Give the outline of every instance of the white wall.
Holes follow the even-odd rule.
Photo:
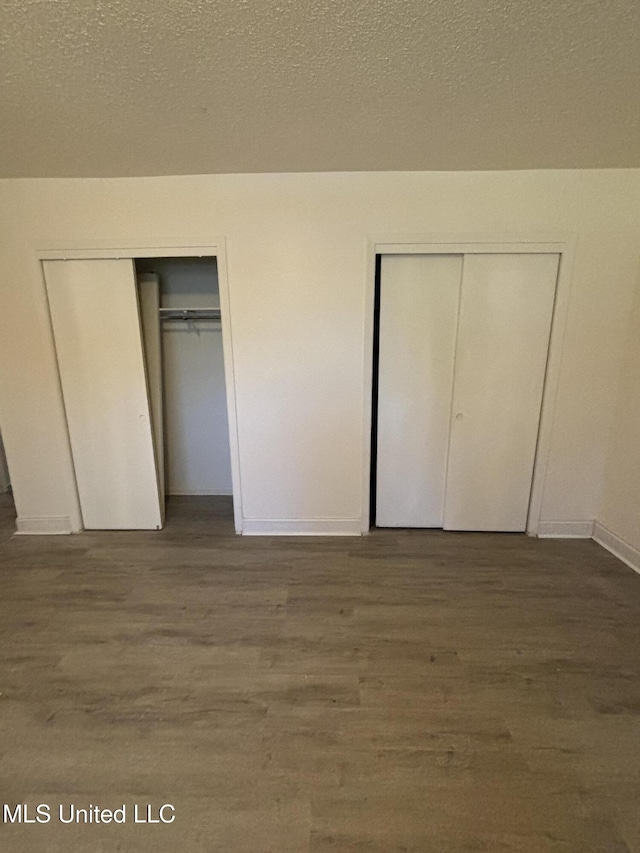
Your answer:
[[[635,305],[630,321],[616,407],[610,438],[603,498],[598,520],[606,530],[596,531],[607,545],[626,558],[640,571],[640,280],[636,289]]]
[[[57,518],[61,523],[74,512],[73,480],[37,248],[106,245],[208,245],[218,235],[226,238],[236,388],[242,498],[244,518],[340,522],[347,527],[359,520],[368,498],[362,487],[365,312],[367,241],[372,235],[443,234],[528,236],[573,231],[578,241],[542,511],[544,521],[593,520],[600,502],[607,443],[639,250],[640,170],[476,173],[354,173],[251,175],[91,180],[19,180],[0,182],[0,252],[3,310],[0,320],[0,413],[19,515],[24,519]]]
[[[195,325],[182,322],[165,322],[162,326],[165,466],[167,494],[205,494],[232,495],[228,423],[221,325],[215,322],[199,322]],[[161,307],[219,307],[220,303],[216,260],[203,258],[158,258],[136,262],[138,272],[156,272],[160,277]]]

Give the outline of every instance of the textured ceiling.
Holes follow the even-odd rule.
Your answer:
[[[112,176],[281,171],[565,168],[640,166],[640,0],[0,0],[0,176]]]

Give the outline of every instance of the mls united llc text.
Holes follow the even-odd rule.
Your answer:
[[[176,816],[174,805],[167,803],[157,806],[150,804],[125,804],[113,809],[105,808],[91,804],[81,808],[73,804],[53,806],[43,803],[34,805],[24,803],[15,805],[3,804],[3,823],[20,824],[45,824],[55,821],[65,824],[105,824],[110,823],[123,824],[127,823],[144,824],[172,824]]]

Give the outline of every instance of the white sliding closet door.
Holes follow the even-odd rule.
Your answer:
[[[465,255],[457,348],[445,507],[445,529],[456,530],[524,531],[526,527],[559,259],[556,254]]]
[[[463,255],[384,255],[381,262],[376,479],[376,525],[383,527],[442,527],[451,530],[525,531],[527,521],[559,259],[558,254],[469,254]]]
[[[376,525],[383,527],[442,527],[455,343],[462,264],[462,256],[446,255],[392,255],[381,257],[381,270],[378,399]]]
[[[142,273],[137,278],[143,337],[147,382],[151,410],[155,457],[161,500],[162,519],[164,524],[165,483],[163,403],[162,348],[160,317],[160,283],[158,275],[154,273]]]
[[[43,262],[73,459],[84,525],[88,529],[155,529],[161,527],[161,509],[154,453],[149,400],[146,382],[134,265],[132,260],[72,260]]]

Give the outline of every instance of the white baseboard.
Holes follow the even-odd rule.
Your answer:
[[[16,533],[24,535],[57,535],[72,534],[72,530],[71,519],[67,516],[27,517],[17,517],[16,526]]]
[[[594,524],[593,520],[574,520],[572,521],[553,521],[539,522],[537,536],[541,538],[591,538],[593,533]]]
[[[594,525],[593,539],[599,544],[634,570],[640,574],[640,550],[636,548],[600,523],[596,521]]]
[[[243,535],[268,536],[280,535],[295,536],[360,536],[362,532],[362,522],[361,518],[346,519],[342,518],[294,519],[267,519],[243,518],[242,531]]]

